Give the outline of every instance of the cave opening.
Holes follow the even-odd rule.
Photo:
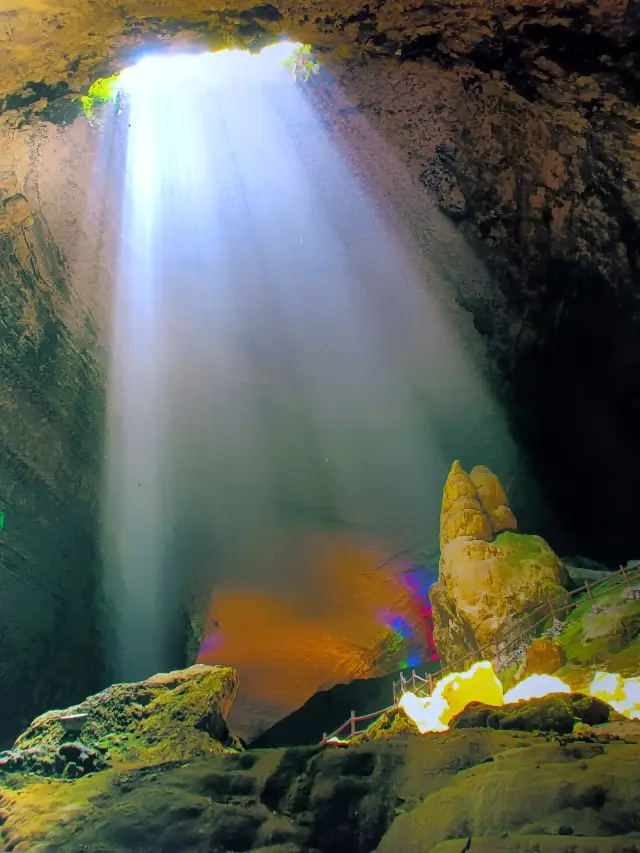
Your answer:
[[[635,488],[640,476],[640,295],[640,20],[630,1],[514,4],[357,2],[228,4],[207,0],[2,0],[0,30],[0,849],[223,851],[507,850],[516,842],[559,850],[567,837],[594,848],[637,835],[640,664],[640,573]]]
[[[640,467],[632,425],[638,409],[635,277],[637,245],[632,177],[622,153],[629,116],[609,33],[596,62],[570,62],[564,29],[523,21],[517,33],[474,37],[465,50],[445,27],[383,22],[374,12],[294,19],[271,5],[236,13],[194,10],[194,21],[128,17],[111,42],[87,19],[66,53],[46,47],[48,64],[9,62],[1,93],[0,237],[8,321],[17,329],[1,365],[10,394],[0,418],[7,449],[3,491],[8,524],[3,566],[17,613],[25,613],[23,581],[40,585],[36,603],[54,602],[39,631],[3,624],[7,657],[31,661],[29,672],[48,671],[35,701],[15,665],[5,680],[22,726],[35,711],[106,684],[99,655],[107,647],[114,679],[182,665],[187,658],[239,663],[272,720],[294,704],[253,661],[288,650],[277,666],[293,669],[302,695],[327,682],[338,658],[348,678],[377,662],[389,667],[427,663],[433,639],[414,630],[429,624],[428,588],[438,570],[437,518],[442,484],[452,459],[486,463],[501,475],[522,530],[543,534],[559,554],[583,552],[610,565],[634,555],[633,502],[602,500],[602,492],[621,494]],[[181,50],[203,34],[210,50],[229,44],[282,52],[259,83],[248,70],[249,53]],[[123,68],[120,95],[79,115],[96,77]],[[368,634],[339,647],[335,637],[367,612],[393,636],[387,646]],[[105,597],[129,603],[129,637],[112,610],[101,622],[94,603],[106,564]],[[297,80],[279,35],[285,30],[318,49],[323,69],[303,50]],[[390,558],[410,595],[397,606],[376,573]],[[203,65],[215,57],[228,62],[229,89],[212,84]],[[509,381],[497,403],[484,343]],[[79,634],[88,665],[82,673],[68,664]],[[309,681],[303,665],[312,633],[319,640]],[[50,471],[37,448],[43,434],[52,453]],[[50,20],[52,34],[68,37],[67,22]],[[468,247],[476,240],[493,276]],[[137,568],[126,584],[116,564]],[[88,195],[99,197],[101,211],[89,210]],[[493,55],[511,60],[504,75]],[[625,447],[620,465],[610,449]],[[34,511],[20,513],[32,494]]]

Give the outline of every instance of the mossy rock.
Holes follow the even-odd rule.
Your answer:
[[[197,665],[184,670],[156,675],[142,682],[115,685],[72,708],[47,712],[36,719],[18,739],[10,752],[0,754],[0,770],[7,772],[28,772],[74,778],[112,765],[134,762],[146,764],[180,760],[222,751],[223,746],[237,746],[230,737],[225,721],[238,688],[238,675],[232,668]],[[65,728],[64,717],[86,715],[86,722],[78,724],[79,731],[70,734]]]
[[[640,848],[640,816],[637,805],[640,794],[640,777],[637,745],[615,742],[608,744],[575,742],[568,746],[559,739],[530,741],[531,735],[521,734],[520,748],[507,749],[489,761],[457,774],[425,798],[413,810],[396,818],[378,848],[378,853],[441,853],[460,853],[464,850],[509,853],[538,851],[548,853],[620,853]]]
[[[450,725],[451,729],[474,728],[488,728],[506,730],[553,732],[560,734],[570,734],[576,724],[581,723],[591,726],[608,722],[611,712],[610,707],[600,700],[580,694],[552,694],[543,698],[533,699],[499,707],[493,707],[478,703],[472,703],[453,719]]]
[[[385,740],[402,736],[413,736],[421,734],[413,721],[401,707],[396,707],[387,711],[382,715],[364,731],[353,738],[351,744],[363,744],[379,740]]]

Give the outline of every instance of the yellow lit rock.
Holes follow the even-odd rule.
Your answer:
[[[620,713],[630,719],[640,719],[640,677],[623,678],[620,674],[612,673],[597,672],[588,690],[593,697],[600,699],[608,704]]]
[[[550,675],[538,674],[529,676],[509,691],[504,695],[504,704],[511,704],[535,698],[541,698],[553,694],[568,694],[572,693],[571,688],[559,678]]]
[[[492,532],[491,521],[477,497],[475,488],[470,478],[463,470],[460,463],[454,462],[444,487],[440,521],[440,547],[443,548],[448,543],[460,536],[470,536],[475,539],[481,539],[490,540]]]
[[[489,516],[492,532],[497,533],[503,530],[516,530],[517,522],[508,504],[507,495],[498,478],[487,466],[475,466],[469,476],[470,480],[475,488],[477,497],[485,513]]]
[[[441,696],[447,707],[446,717],[443,721],[447,723],[470,703],[479,701],[487,705],[499,706],[503,704],[503,690],[490,662],[484,661],[473,665],[470,669],[464,672],[451,674],[440,681],[436,687],[434,695]]]
[[[430,697],[422,698],[408,692],[403,695],[399,704],[416,724],[421,733],[446,731],[451,720],[473,701],[498,707],[503,704],[503,689],[489,661],[475,663],[468,671],[452,673],[439,681]]]
[[[517,525],[516,519],[508,505],[507,496],[498,478],[485,466],[476,466],[469,475],[463,470],[459,461],[454,461],[444,488],[440,522],[440,542],[441,548],[460,536],[469,536],[475,539],[489,541],[493,535],[503,530],[515,530]]]
[[[545,675],[551,675],[563,666],[566,660],[566,656],[562,648],[546,637],[542,637],[534,639],[527,651],[524,663],[523,672],[523,678],[534,674]]]
[[[515,533],[511,528],[497,532],[500,525],[515,527],[515,519],[508,506],[507,497],[498,479],[484,465],[473,469],[473,479],[455,461],[444,488],[440,531],[441,551],[439,579],[430,590],[434,624],[434,639],[444,665],[456,664],[472,652],[480,652],[484,659],[495,658],[495,642],[525,614],[566,593],[561,583],[563,571],[560,561],[548,544],[540,537]]]

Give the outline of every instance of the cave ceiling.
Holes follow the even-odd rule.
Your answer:
[[[233,45],[256,49],[282,36],[312,44],[316,51],[341,59],[391,55],[403,61],[426,56],[449,65],[470,60],[489,69],[508,70],[511,44],[519,53],[559,53],[560,64],[576,66],[623,69],[632,86],[636,80],[634,43],[639,31],[637,5],[624,0],[535,2],[517,4],[503,0],[489,3],[454,0],[439,3],[393,2],[364,3],[352,0],[334,0],[305,4],[280,0],[270,4],[218,3],[213,0],[166,0],[161,2],[97,0],[4,0],[0,12],[0,110],[7,118],[13,113],[21,122],[53,119],[51,107],[86,91],[93,79],[111,74],[130,64],[141,51],[169,45],[193,44],[215,49]]]

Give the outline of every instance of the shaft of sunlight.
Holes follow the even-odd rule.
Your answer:
[[[515,457],[503,420],[467,355],[459,332],[440,306],[438,270],[425,268],[379,217],[284,63],[293,46],[277,44],[256,55],[240,52],[148,58],[122,74],[121,132],[127,137],[116,304],[113,323],[107,454],[106,577],[118,618],[117,675],[126,679],[141,678],[170,665],[186,586],[210,587],[227,578],[297,603],[307,616],[322,602],[322,592],[288,544],[302,531],[345,531],[366,547],[383,541],[391,554],[428,533],[428,518],[437,518],[442,483],[454,453],[505,470]]]

